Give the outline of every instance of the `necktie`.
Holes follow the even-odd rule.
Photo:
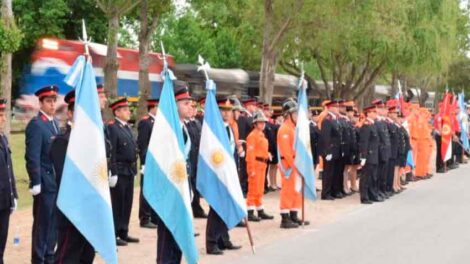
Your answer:
[[[59,132],[57,127],[54,121],[55,120],[52,120],[50,121],[56,135],[57,133],[58,135],[58,131]]]
[[[182,130],[183,134],[184,143],[186,144],[188,137],[188,135],[187,135],[185,127],[183,126]]]
[[[228,135],[229,141],[231,141],[231,135],[229,126],[226,126],[226,130]]]
[[[127,123],[125,126],[125,129],[130,137],[133,138],[132,130],[131,129],[129,125]]]

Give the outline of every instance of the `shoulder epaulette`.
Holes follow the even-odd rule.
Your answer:
[[[49,120],[48,119],[45,115],[41,115],[41,120],[45,122]]]
[[[145,120],[149,119],[149,115],[146,115],[142,117],[141,120]]]
[[[115,123],[115,120],[110,120],[106,122],[108,125],[111,125]]]

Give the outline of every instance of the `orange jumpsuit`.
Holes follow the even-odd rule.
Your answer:
[[[269,154],[268,149],[269,145],[268,141],[263,132],[256,129],[253,129],[247,137],[247,146],[246,157],[248,180],[248,185],[247,202],[248,210],[259,210],[263,209],[263,198],[264,192],[265,176]]]
[[[416,135],[417,133],[417,143],[416,145],[417,149],[416,158],[416,162],[415,177],[425,177],[429,172],[429,162],[431,154],[432,149],[430,148],[431,144],[431,132],[429,128],[428,121],[429,114],[428,110],[424,108],[419,108],[419,116],[417,120]]]
[[[295,126],[292,121],[286,120],[279,129],[277,137],[278,149],[280,158],[279,165],[282,182],[282,188],[280,194],[280,205],[281,213],[288,213],[291,211],[296,211],[300,210],[302,205],[301,186],[301,180],[297,173],[295,166],[295,152],[294,148]]]

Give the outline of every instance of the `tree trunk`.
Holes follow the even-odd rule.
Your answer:
[[[111,98],[115,98],[117,95],[117,73],[119,66],[117,58],[118,33],[119,29],[119,18],[118,14],[113,14],[108,20],[108,37],[106,63],[104,69],[104,83],[107,95]]]
[[[260,73],[259,90],[259,94],[260,98],[265,98],[265,95],[270,88],[269,83],[269,78],[268,74],[270,66],[270,58],[271,54],[270,47],[270,39],[272,34],[273,16],[272,4],[272,0],[264,0],[264,16],[265,22],[264,20],[263,39],[263,45],[261,66]]]
[[[139,84],[138,82],[139,90],[139,95],[140,95],[137,114],[139,118],[146,113],[146,101],[149,97],[151,93],[151,86],[149,78],[149,72],[148,70],[150,62],[148,57],[149,49],[150,38],[151,34],[148,34],[149,29],[148,20],[148,0],[142,0],[140,8],[140,19],[139,46]]]
[[[394,98],[395,96],[398,92],[398,82],[399,80],[398,75],[396,71],[395,70],[392,74],[391,86],[390,93],[391,98]]]
[[[9,138],[11,129],[11,104],[12,106],[11,97],[12,75],[12,53],[5,53],[1,55],[1,66],[0,75],[2,96],[7,100],[6,109],[5,107],[6,122],[4,130],[4,134]],[[1,14],[3,22],[5,27],[11,27],[14,22],[14,19],[12,9],[12,0],[2,0]]]
[[[265,103],[271,104],[272,98],[273,97],[274,85],[276,66],[276,54],[272,53],[268,58],[268,62],[265,82],[265,86],[264,95],[261,97]]]

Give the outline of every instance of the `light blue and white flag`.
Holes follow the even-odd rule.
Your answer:
[[[230,229],[237,225],[241,220],[247,216],[246,202],[243,196],[238,176],[237,169],[234,158],[234,151],[230,144],[227,127],[224,123],[216,101],[216,88],[215,84],[211,79],[206,82],[207,95],[206,98],[204,120],[202,128],[198,162],[197,179],[197,188],[201,194],[229,228]]]
[[[412,167],[410,168],[415,168],[415,165],[413,157],[413,151],[411,150],[409,150],[407,154],[407,156],[406,165]]]
[[[314,170],[313,157],[311,152],[310,129],[308,103],[306,91],[307,87],[302,75],[299,81],[298,88],[299,88],[298,99],[298,114],[295,132],[295,165],[297,170],[301,177],[303,177],[305,186],[304,190],[304,194],[307,199],[316,200],[315,174]]]
[[[184,153],[183,125],[180,121],[174,94],[172,75],[169,69],[165,69],[164,74],[164,83],[157,114],[154,123],[152,136],[151,136],[147,153],[144,171],[145,176],[143,186],[143,193],[152,208],[159,216],[167,228],[172,234],[175,240],[182,252],[188,264],[198,263],[198,251],[195,243],[192,211],[190,197],[190,189],[186,167],[186,156]]]
[[[112,264],[117,263],[117,255],[116,242],[109,187],[108,182],[108,173],[103,124],[93,68],[90,62],[86,60],[84,56],[79,56],[70,71],[65,81],[76,89],[73,127],[70,135],[57,202],[58,207],[88,241],[105,261]]]
[[[470,146],[468,136],[468,115],[466,111],[465,98],[464,92],[462,91],[458,96],[458,100],[460,111],[458,117],[461,129],[461,134],[460,138],[462,142],[463,147],[466,151],[470,151]]]

